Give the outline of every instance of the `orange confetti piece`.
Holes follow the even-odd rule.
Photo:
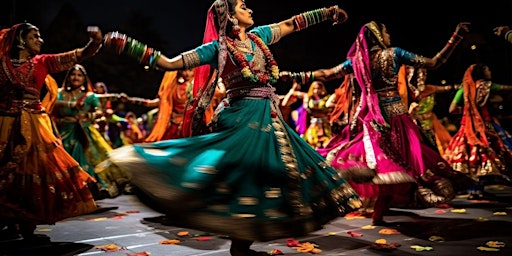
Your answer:
[[[180,244],[180,240],[175,239],[172,239],[168,240],[163,240],[158,243],[162,244],[171,245]]]
[[[113,220],[120,220],[124,218],[121,216],[116,216],[111,218]]]
[[[190,233],[187,231],[180,231],[182,232],[178,232],[177,235],[178,236],[183,237],[184,236],[188,236]]]
[[[93,247],[93,249],[99,249],[106,252],[114,252],[124,250],[127,248],[123,247],[119,247],[118,245],[114,244],[105,244],[107,245],[102,245]]]
[[[488,241],[486,244],[486,246],[496,248],[501,247],[505,247],[506,244],[504,242],[496,241]]]
[[[379,232],[379,234],[384,234],[389,235],[400,234],[400,232],[399,231],[395,229],[391,229],[385,228],[386,229],[381,229]]]

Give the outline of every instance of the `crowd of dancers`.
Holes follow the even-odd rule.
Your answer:
[[[48,242],[50,238],[33,233],[38,224],[53,224],[64,219],[93,212],[99,208],[96,201],[134,192],[157,210],[169,215],[181,226],[227,235],[232,241],[230,252],[233,256],[267,255],[250,249],[252,242],[302,236],[317,230],[334,219],[355,211],[372,215],[372,225],[389,226],[384,217],[389,208],[426,208],[449,202],[457,196],[467,194],[469,199],[489,197],[484,186],[494,184],[511,186],[512,138],[490,111],[492,94],[498,91],[511,91],[512,86],[493,82],[489,66],[484,63],[472,63],[461,78],[461,83],[453,85],[428,84],[427,70],[441,69],[470,29],[470,23],[460,22],[446,43],[434,57],[427,57],[392,45],[386,24],[370,21],[362,26],[346,56],[334,67],[315,70],[281,71],[268,46],[282,40],[286,36],[324,22],[343,24],[349,15],[338,6],[317,9],[299,14],[280,22],[253,28],[252,10],[241,0],[215,0],[208,12],[203,44],[172,58],[128,35],[117,32],[102,33],[99,28],[89,28],[90,41],[85,47],[58,54],[41,54],[42,38],[37,27],[28,23],[17,24],[0,32],[0,58],[3,68],[0,75],[0,220],[2,239],[19,237],[34,242]],[[109,92],[106,83],[91,81],[81,61],[104,50],[131,57],[140,64],[165,71],[155,99],[147,99]],[[457,131],[450,133],[435,115],[436,94],[456,91],[449,111],[462,117]],[[130,111],[115,109],[119,104],[129,108],[131,103],[147,107],[148,112],[143,119]],[[508,26],[496,27],[494,33],[512,43],[512,33]],[[290,82],[291,90],[283,95],[276,95],[274,85],[279,81]],[[67,72],[60,87],[51,74]],[[331,81],[340,81],[339,88],[330,90],[325,84]]]

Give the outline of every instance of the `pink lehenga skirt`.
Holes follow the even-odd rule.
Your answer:
[[[356,127],[345,127],[341,134],[336,135],[325,149],[318,150],[327,160],[330,165],[341,172],[345,178],[351,182],[353,188],[364,201],[367,206],[377,199],[378,192],[378,185],[401,184],[410,189],[406,192],[407,196],[400,195],[394,205],[406,208],[418,208],[431,207],[448,201],[454,198],[458,192],[467,189],[471,182],[468,178],[453,170],[440,154],[435,151],[422,141],[419,129],[407,112],[400,100],[382,105],[389,120],[389,127],[384,127],[377,125],[372,121],[368,122],[360,121]],[[356,170],[365,170],[360,167],[368,167],[375,171],[375,176],[369,180],[367,174],[349,173]]]

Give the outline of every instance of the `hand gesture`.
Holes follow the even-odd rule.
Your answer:
[[[333,15],[328,18],[333,21],[333,25],[336,25],[344,23],[348,18],[348,14],[342,9],[335,5],[336,6],[332,6],[329,8],[330,12],[329,13]]]
[[[457,26],[455,31],[454,33],[459,35],[463,35],[469,32],[469,25],[472,23],[468,22],[460,22]],[[462,34],[461,32],[462,30]]]
[[[510,27],[508,26],[498,26],[493,29],[494,34],[498,36],[501,36],[505,34],[509,31],[510,31]]]
[[[103,39],[103,36],[101,30],[96,26],[88,26],[87,29],[88,34],[91,40],[95,43],[102,43]]]

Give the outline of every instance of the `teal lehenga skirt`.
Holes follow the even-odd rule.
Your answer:
[[[159,211],[165,213],[175,226],[196,229],[242,239],[258,241],[266,241],[289,237],[299,237],[320,229],[329,222],[361,207],[361,201],[349,184],[332,168],[326,164],[324,159],[291,128],[283,121],[276,103],[269,98],[230,98],[221,103],[221,110],[214,116],[213,133],[197,136],[151,143],[130,145],[115,149],[110,153],[111,161],[131,174],[131,181],[143,195],[144,201]]]

